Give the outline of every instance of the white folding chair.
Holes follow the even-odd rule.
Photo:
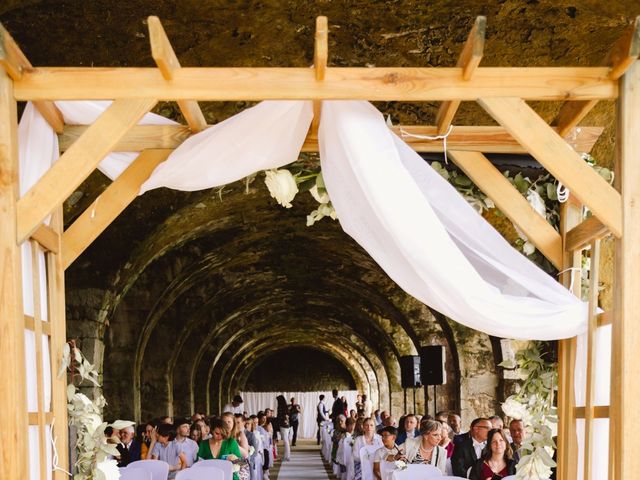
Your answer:
[[[345,439],[343,445],[343,461],[346,468],[345,476],[346,480],[354,480],[354,469],[353,452],[353,448],[351,444],[352,439]]]
[[[261,452],[254,456],[254,465],[253,469],[254,473],[254,477],[253,475],[254,480],[261,480],[263,476],[263,457]]]
[[[395,462],[386,461],[382,461],[381,463],[380,461],[380,473],[383,480],[390,479],[388,478],[393,478],[393,474],[394,474],[397,468],[395,464]]]
[[[224,473],[224,480],[233,480],[233,465],[230,461],[226,460],[218,459],[209,459],[207,460],[199,460],[193,464],[192,468],[201,468],[212,467],[216,468],[220,470]]]
[[[189,468],[179,471],[176,476],[174,480],[225,480],[225,473],[220,469],[216,467],[210,466],[206,466],[195,469],[193,468]]]
[[[120,468],[120,480],[152,480],[152,476],[150,472],[142,468],[137,468],[129,469],[125,467]]]
[[[360,448],[359,454],[361,461],[361,468],[362,480],[374,480],[373,469],[373,457],[376,450],[381,447],[372,445],[368,445]]]
[[[393,471],[393,480],[410,480],[434,479],[442,480],[442,472],[437,468],[431,465],[421,464],[409,464],[406,469]]]
[[[130,463],[127,467],[127,470],[132,469],[143,469],[149,472],[151,475],[152,480],[167,480],[169,472],[169,464],[163,461],[159,460],[139,460]]]
[[[467,480],[463,477],[453,476],[441,476],[443,477],[438,477],[438,480]],[[507,479],[502,479],[505,480]]]

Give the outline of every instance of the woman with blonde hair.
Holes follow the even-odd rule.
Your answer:
[[[434,420],[426,420],[421,423],[420,436],[408,439],[404,444],[404,449],[408,463],[417,464],[429,464],[439,469],[444,475],[446,471],[447,450],[439,445],[442,437],[442,424]]]

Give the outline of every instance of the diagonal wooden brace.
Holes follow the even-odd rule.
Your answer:
[[[456,67],[462,68],[462,79],[469,80],[478,66],[482,58],[484,49],[486,26],[486,17],[480,15],[476,19],[457,62]],[[445,101],[440,106],[436,116],[437,134],[441,135],[447,132],[456,113],[461,102],[459,101]]]
[[[60,158],[24,196],[17,203],[17,240],[19,244],[27,238],[52,211],[66,199],[91,173],[131,127],[137,123],[156,103],[156,99],[140,99],[136,100],[116,100]]]
[[[180,69],[180,64],[167,36],[158,17],[151,15],[148,19],[148,25],[152,55],[165,80],[170,81],[173,77],[176,70]],[[201,131],[207,127],[207,123],[197,101],[193,100],[177,100],[177,103],[188,125],[194,133]]]
[[[581,156],[532,109],[520,98],[509,97],[505,98],[497,97],[493,98],[480,98],[477,102],[497,121],[535,158],[557,179],[567,186],[580,202],[588,206],[591,210],[610,230],[618,238],[622,232],[622,206],[620,194],[589,166],[582,160]]]
[[[557,269],[561,269],[563,260],[562,239],[559,233],[539,214],[535,210],[501,172],[480,152],[448,150],[448,155],[452,160],[495,204],[510,220],[520,228],[527,237],[536,247]]]
[[[73,262],[120,214],[137,196],[141,186],[149,177],[157,165],[166,159],[173,150],[157,149],[155,150],[144,150],[140,154],[119,177],[110,184],[105,191],[100,194],[88,209],[84,211],[64,233],[62,239],[63,252],[62,263],[64,269],[68,268]]]

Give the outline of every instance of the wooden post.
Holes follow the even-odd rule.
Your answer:
[[[640,456],[635,448],[640,427],[638,412],[640,401],[640,324],[637,317],[640,310],[640,195],[640,105],[640,61],[635,61],[620,80],[620,97],[618,101],[617,138],[616,146],[618,179],[622,197],[622,235],[616,242],[614,305],[614,318],[612,328],[612,376],[610,436],[615,446],[610,452],[610,461],[613,465],[613,478],[620,480],[640,478]]]
[[[577,476],[577,467],[578,449],[576,431],[574,378],[576,355],[576,337],[559,341],[559,359],[558,412],[559,420],[558,433],[557,476],[558,480],[575,480]],[[582,218],[581,206],[570,202],[561,204],[560,228],[566,246],[566,233],[580,223]],[[580,297],[581,285],[581,277],[571,270],[567,270],[560,278],[561,282],[568,287],[573,283],[573,293]],[[563,270],[581,266],[581,251],[564,251]]]
[[[17,235],[18,166],[17,133],[17,112],[12,83],[3,69],[0,69],[0,278],[0,363],[2,370],[0,377],[0,479],[28,479],[28,421],[26,395],[25,349],[24,344],[24,319],[22,291],[21,250],[16,241]]]

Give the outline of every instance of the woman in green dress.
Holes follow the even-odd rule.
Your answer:
[[[229,431],[224,423],[219,419],[215,419],[212,424],[211,428],[212,436],[209,440],[205,440],[200,443],[198,454],[198,459],[225,459],[233,462],[234,461],[242,458],[238,443],[234,438],[230,438]],[[238,474],[234,472],[233,477],[234,480],[239,480]]]

